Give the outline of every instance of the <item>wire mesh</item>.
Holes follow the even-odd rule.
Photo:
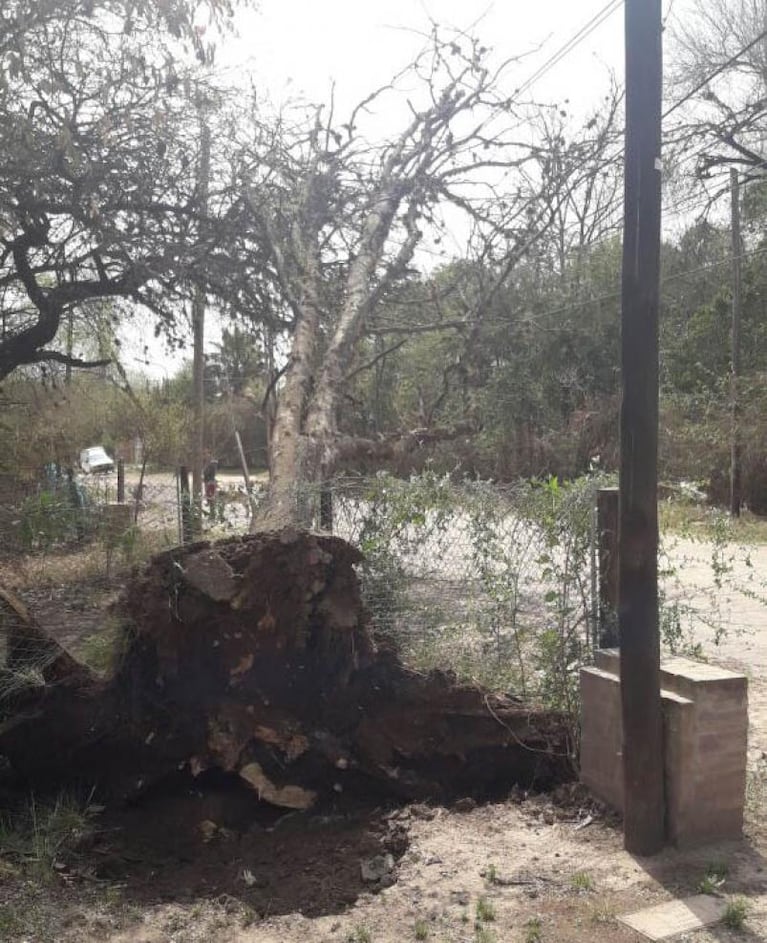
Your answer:
[[[561,485],[555,481],[502,486],[481,482],[458,483],[428,472],[404,481],[386,474],[368,478],[345,478],[296,488],[295,499],[311,526],[337,535],[359,548],[363,556],[358,567],[363,597],[376,637],[393,641],[413,666],[445,669],[527,697],[539,693],[554,701],[571,697],[574,672],[592,642],[594,613],[591,542],[594,483]],[[147,557],[149,553],[181,542],[177,469],[146,469],[126,468],[125,506],[115,518],[116,476],[70,475],[53,470],[26,478],[13,494],[6,488],[9,533],[3,543],[4,558],[33,560],[50,574],[70,566],[68,578],[89,574],[117,586],[125,577],[125,567]],[[266,484],[258,481],[248,490],[238,474],[220,474],[215,496],[198,500],[201,535],[210,539],[246,533],[266,498]]]
[[[570,707],[576,695],[577,668],[587,659],[595,633],[596,601],[594,597],[593,510],[597,480],[590,479],[563,486],[556,479],[503,486],[486,482],[457,482],[427,472],[406,480],[383,474],[370,478],[339,479],[297,489],[295,501],[312,527],[334,533],[358,547],[364,556],[358,567],[363,596],[377,638],[393,641],[409,663],[422,669],[441,668],[524,697],[541,696],[550,703]]]

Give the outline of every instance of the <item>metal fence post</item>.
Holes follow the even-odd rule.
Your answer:
[[[121,504],[125,503],[125,464],[123,459],[119,458],[117,462],[117,502]]]

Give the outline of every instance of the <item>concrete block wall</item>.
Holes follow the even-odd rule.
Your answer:
[[[747,678],[713,665],[676,657],[661,661],[661,693],[663,709],[666,782],[667,828],[668,838],[680,847],[740,836],[742,830],[746,777],[747,733]],[[622,733],[619,668],[619,654],[616,649],[598,652],[595,666],[582,669],[581,779],[594,793],[620,812],[623,806]]]

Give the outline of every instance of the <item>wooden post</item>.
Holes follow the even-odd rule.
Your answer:
[[[239,432],[235,427],[234,434],[239,456],[245,485],[249,513],[252,519],[255,512],[254,500],[247,461]]]
[[[730,169],[731,210],[732,270],[731,361],[731,455],[730,478],[730,509],[732,516],[740,516],[742,500],[742,469],[739,421],[739,393],[738,389],[741,364],[740,324],[741,320],[741,269],[742,247],[740,220],[740,206],[738,172],[734,167]]]
[[[658,337],[661,197],[661,103],[662,91],[661,0],[625,0],[626,84],[625,203],[622,275],[622,378],[619,556],[619,615],[624,785],[624,840],[627,851],[644,856],[660,852],[665,842],[665,814],[663,736],[660,692],[657,559]]]
[[[193,350],[193,407],[194,423],[192,477],[193,504],[196,512],[190,524],[197,533],[201,533],[203,491],[202,472],[204,461],[204,419],[205,405],[204,376],[204,344],[206,299],[204,289],[198,285],[194,290],[192,306]],[[200,225],[199,239],[204,236],[204,221],[208,211],[209,182],[210,172],[210,131],[205,112],[205,106],[202,95],[198,91],[197,104],[200,122],[200,161],[198,173],[199,211],[203,221]]]
[[[194,539],[194,532],[193,521],[194,511],[190,491],[190,484],[189,471],[186,466],[181,466],[178,471],[179,483],[179,496],[180,510],[181,532],[180,536],[182,544],[191,543]]]
[[[599,647],[609,648],[618,646],[619,558],[618,546],[619,534],[619,489],[614,487],[597,489],[597,531],[599,590]]]
[[[119,458],[117,462],[117,502],[122,505],[125,501],[125,464],[123,459]]]
[[[328,482],[323,482],[320,488],[319,504],[320,526],[321,530],[328,533],[332,533],[334,524],[333,515],[333,498],[332,483]]]
[[[251,485],[250,482],[249,470],[239,430],[235,429],[234,434],[242,471],[247,493],[250,494]]]

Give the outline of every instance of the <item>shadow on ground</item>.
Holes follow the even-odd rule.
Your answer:
[[[685,850],[668,849],[655,858],[634,857],[636,864],[674,898],[679,899],[701,893],[701,882],[712,872],[723,876],[721,895],[727,899],[742,897],[750,904],[754,897],[767,894],[767,860],[748,837],[736,841],[728,841]],[[711,925],[706,931],[710,939],[730,942],[735,939],[745,942],[764,943],[764,933],[750,928],[747,916],[743,927],[735,931],[723,923]]]

